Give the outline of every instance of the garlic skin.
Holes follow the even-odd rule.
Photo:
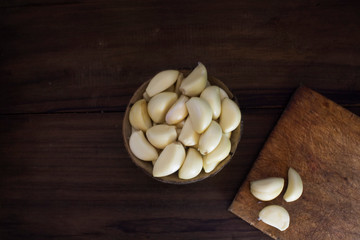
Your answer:
[[[187,118],[185,121],[184,126],[183,126],[178,138],[178,140],[184,144],[184,146],[193,146],[198,144],[200,135],[196,132],[195,131],[193,128],[190,118]]]
[[[290,222],[290,218],[289,214],[286,209],[280,206],[276,205],[271,205],[262,209],[259,213],[259,220],[263,221],[265,223],[278,229],[282,231],[286,230],[289,226]]]
[[[188,110],[189,116],[192,123],[193,128],[196,132],[200,134],[205,131],[210,124],[212,120],[212,110],[210,106],[204,99],[197,97],[192,97],[186,102],[186,106]]]
[[[160,154],[160,155],[156,161],[153,168],[153,176],[156,177],[162,177],[167,176],[179,170],[183,163],[185,159],[185,150],[182,144],[178,142],[168,144],[165,148]]]
[[[183,80],[179,88],[182,93],[183,94],[191,97],[196,96],[197,96],[203,91],[206,86],[207,80],[207,71],[205,67],[202,63],[199,62],[197,67],[184,79]]]
[[[158,158],[158,154],[155,148],[149,143],[145,137],[143,132],[140,130],[138,131],[134,131],[131,135],[129,141],[129,145],[132,153],[138,158],[144,161],[152,161]]]
[[[166,114],[170,108],[175,102],[177,99],[177,94],[173,92],[161,92],[150,99],[147,108],[150,118],[156,123],[162,123],[166,120],[165,119]]]
[[[201,154],[205,155],[213,151],[218,145],[219,144],[222,137],[222,130],[220,126],[216,121],[212,121],[208,128],[206,129],[204,133],[200,135],[198,149]]]
[[[203,160],[201,155],[198,151],[193,148],[189,148],[187,152],[187,154],[183,164],[180,169],[178,175],[180,179],[190,179],[195,177],[201,172],[203,165]]]
[[[207,164],[209,164],[222,161],[223,160],[229,155],[231,148],[231,143],[229,139],[226,136],[222,135],[220,142],[216,148],[213,151],[208,154],[204,156],[204,162]]]
[[[141,99],[134,103],[134,104],[131,108],[129,114],[129,120],[131,125],[136,129],[140,130],[145,131],[150,127],[152,126],[152,123],[149,115],[147,109],[147,102],[143,99]]]
[[[177,136],[176,127],[174,126],[169,126],[164,124],[160,124],[149,128],[146,132],[146,136],[149,142],[155,147],[159,149],[163,149],[169,144],[175,141],[176,141]]]
[[[212,118],[215,120],[219,118],[221,111],[220,89],[218,86],[217,86],[209,86],[204,89],[200,96],[200,98],[202,98],[208,102],[212,110]]]
[[[190,98],[184,95],[181,95],[177,100],[171,107],[168,111],[165,118],[166,123],[170,125],[179,123],[180,122],[186,118],[188,114],[188,111],[185,104],[189,99]]]
[[[232,100],[228,98],[224,98],[222,102],[221,107],[222,107],[221,112],[220,119],[219,123],[222,128],[224,133],[230,132],[236,129],[240,123],[241,119],[241,113],[239,108],[237,104]]]
[[[283,178],[273,177],[263,179],[250,182],[250,192],[251,192],[253,196],[260,200],[265,201],[269,201],[274,199],[281,193],[284,186],[284,180]]]
[[[303,183],[301,177],[298,173],[297,171],[290,167],[288,171],[288,184],[287,189],[283,197],[286,202],[292,202],[297,200],[302,195],[303,191]]]
[[[150,81],[146,89],[147,94],[150,98],[159,93],[165,90],[175,83],[178,77],[179,73],[179,71],[175,70],[167,70],[160,72],[153,77]]]

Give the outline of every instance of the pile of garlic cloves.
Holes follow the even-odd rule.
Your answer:
[[[130,150],[136,157],[144,161],[151,161],[153,165],[153,177],[162,177],[170,175],[178,171],[178,178],[183,179],[191,179],[197,176],[203,169],[207,173],[212,172],[220,162],[224,160],[229,154],[231,149],[230,133],[237,128],[241,121],[241,113],[237,104],[231,100],[225,90],[217,86],[210,84],[207,78],[207,71],[204,65],[200,63],[185,79],[182,73],[176,70],[165,70],[155,75],[150,81],[142,98],[133,104],[129,113],[129,121],[132,127],[132,133],[129,140]]]
[[[250,191],[254,197],[262,201],[270,201],[274,199],[279,196],[283,189],[284,185],[284,179],[279,177],[270,177],[268,178],[262,179],[250,182]],[[284,207],[276,205],[269,205],[262,209],[259,213],[259,220],[282,231],[286,230],[289,226],[290,222],[290,217],[288,211]],[[288,171],[288,186],[285,193],[283,197],[286,202],[291,202],[295,201],[300,198],[303,192],[303,183],[301,178],[297,171],[290,167]]]

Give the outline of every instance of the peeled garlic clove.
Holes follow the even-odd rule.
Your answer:
[[[230,139],[231,137],[231,133],[233,132],[228,132],[223,134],[225,135],[225,136]]]
[[[203,165],[203,160],[201,155],[198,151],[193,148],[189,148],[184,162],[180,169],[178,174],[179,178],[184,179],[190,179],[195,177],[201,172]]]
[[[129,114],[129,120],[131,125],[136,129],[146,131],[150,126],[151,128],[152,123],[147,110],[147,102],[143,99],[141,99],[134,103],[134,104],[131,108]]]
[[[208,173],[212,172],[221,161],[219,162],[215,162],[208,164],[204,161],[203,164],[203,168],[206,173]]]
[[[131,127],[131,133],[134,133],[135,131],[139,131],[133,127]]]
[[[150,99],[150,98],[146,91],[143,93],[143,97],[146,101],[147,103]]]
[[[222,161],[223,160],[229,155],[231,148],[231,143],[229,139],[226,136],[222,135],[220,142],[216,148],[213,151],[208,154],[204,156],[204,162],[207,164],[209,164]]]
[[[190,118],[187,118],[181,131],[179,136],[178,140],[184,144],[184,146],[193,146],[197,144],[199,140],[200,135],[196,132],[194,131]]]
[[[225,98],[222,102],[221,106],[222,106],[221,112],[220,119],[219,123],[222,128],[224,133],[230,132],[236,129],[240,123],[241,119],[241,114],[240,110],[238,106],[235,102],[228,98]]]
[[[300,176],[294,169],[290,167],[288,171],[288,186],[283,198],[287,202],[292,202],[298,199],[302,195],[303,189],[303,184],[302,180]]]
[[[224,89],[220,88],[219,91],[221,101],[225,98],[229,98],[228,94],[226,93]]]
[[[182,144],[178,142],[168,144],[165,148],[161,153],[158,159],[157,159],[153,168],[153,176],[156,177],[162,177],[167,176],[179,170],[183,163],[185,159],[185,150]]]
[[[205,67],[202,63],[198,63],[198,66],[184,79],[183,80],[180,87],[180,91],[185,95],[190,96],[197,96],[203,91],[206,86],[207,78],[207,71]]]
[[[189,116],[191,120],[193,128],[196,132],[200,134],[206,130],[206,129],[210,124],[212,120],[212,110],[210,106],[204,99],[197,97],[192,97],[191,99],[186,102],[186,106],[189,113]]]
[[[179,95],[181,95],[180,86],[182,82],[184,77],[183,73],[180,72],[178,76],[177,80],[175,84],[175,93]]]
[[[129,140],[129,145],[132,153],[138,158],[145,161],[152,161],[158,158],[158,154],[155,148],[148,142],[143,133],[141,130],[132,133]]]
[[[149,128],[146,132],[146,136],[149,142],[155,147],[160,149],[164,149],[167,145],[175,141],[177,137],[177,134],[175,126],[169,126],[164,124],[160,124]]]
[[[177,99],[177,94],[173,92],[163,92],[156,95],[150,99],[147,109],[150,116],[152,120],[156,123],[161,123],[165,121],[165,117],[167,112]]]
[[[157,94],[165,90],[175,83],[179,74],[179,71],[175,70],[167,70],[160,72],[153,77],[150,81],[146,89],[146,91],[149,97],[152,97]]]
[[[220,126],[217,122],[213,121],[212,121],[208,128],[205,131],[200,137],[199,140],[199,144],[198,148],[201,154],[205,155],[213,151],[218,145],[219,144],[222,137],[222,130]]]
[[[187,96],[183,95],[179,97],[179,98],[171,107],[168,111],[166,115],[165,120],[167,124],[176,124],[180,122],[184,119],[185,119],[188,114],[188,112],[185,104],[189,99]]]
[[[218,86],[217,86],[210,86],[206,88],[205,88],[202,93],[201,92],[200,98],[202,98],[208,102],[212,110],[212,118],[215,119],[219,118],[221,111],[220,89]]]
[[[276,205],[271,205],[262,209],[259,213],[259,220],[263,221],[265,223],[278,229],[282,231],[286,230],[289,226],[290,222],[290,218],[289,214],[286,209],[280,206]]]
[[[250,183],[250,190],[253,195],[258,199],[264,201],[269,201],[276,198],[281,192],[283,188],[284,184],[284,179],[282,178],[275,177],[271,177],[263,179],[259,180],[253,181]]]

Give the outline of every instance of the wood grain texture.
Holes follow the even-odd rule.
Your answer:
[[[159,239],[242,239],[269,239],[265,235],[227,211],[227,208],[257,155],[265,139],[281,113],[281,110],[244,110],[244,119],[248,124],[239,148],[231,162],[215,177],[193,184],[182,186],[161,183],[144,174],[130,159],[124,147],[121,129],[123,113],[85,114],[50,114],[9,116],[0,118],[0,152],[1,156],[0,179],[0,239]]]
[[[294,90],[302,83],[344,106],[354,113],[360,115],[360,31],[359,2],[334,0],[326,1],[251,1],[217,0],[201,1],[187,0],[183,1],[67,0],[2,0],[0,4],[0,239],[158,239],[271,239],[226,210],[245,177]],[[205,64],[210,74],[222,80],[236,96],[242,109],[244,121],[244,134],[234,158],[216,177],[192,185],[176,187],[159,183],[146,176],[130,161],[122,142],[121,122],[127,105],[134,91],[159,71],[172,68],[193,68],[199,60]]]
[[[266,233],[275,239],[301,239],[360,239],[360,203],[356,200],[360,199],[360,151],[359,147],[360,141],[360,118],[308,88],[302,87],[297,90],[282,116],[267,140],[254,165],[235,198],[229,209],[232,212]],[[282,194],[274,200],[267,202],[260,202],[250,194],[249,183],[252,181],[273,176],[287,178],[288,167],[294,168],[302,178],[304,186],[303,194],[300,199],[294,202],[286,203],[282,198]],[[287,209],[290,215],[290,227],[282,232],[257,220],[259,211],[266,206],[274,204],[281,205]]]
[[[188,67],[193,68],[199,60],[209,68],[209,73],[222,80],[236,95],[240,102],[249,107],[285,107],[289,97],[300,83],[304,84],[347,106],[359,106],[360,77],[360,34],[359,1],[291,1],[286,3],[280,1],[197,1],[74,1],[19,0],[2,2],[0,10],[0,75],[0,113],[25,113],[99,111],[123,111],[133,92],[144,82],[163,69]]]

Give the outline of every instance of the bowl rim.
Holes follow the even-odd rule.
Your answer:
[[[214,176],[222,170],[231,160],[235,154],[242,136],[243,132],[243,118],[241,118],[240,124],[232,133],[230,138],[231,142],[231,150],[228,156],[217,165],[213,171],[206,173],[202,169],[199,175],[191,179],[184,179],[176,178],[176,180],[169,179],[168,177],[178,173],[178,171],[170,175],[163,177],[155,177],[147,170],[142,166],[145,162],[152,165],[152,161],[144,161],[139,159],[131,152],[129,144],[129,139],[131,134],[125,134],[128,132],[127,128],[131,129],[132,127],[129,121],[129,113],[131,108],[135,102],[142,98],[142,97],[135,97],[138,95],[142,96],[144,91],[140,91],[141,90],[146,88],[151,79],[149,79],[141,84],[136,90],[133,94],[128,103],[126,109],[123,119],[122,128],[122,132],[124,144],[127,151],[128,155],[134,164],[143,171],[147,175],[156,180],[164,183],[180,185],[188,184],[198,182]],[[211,83],[215,81],[217,86],[221,87],[228,94],[230,99],[234,101],[240,108],[238,100],[234,94],[230,90],[222,81],[212,76],[208,76],[208,81]],[[179,72],[185,76],[191,72],[187,69],[179,69]],[[238,135],[238,139],[233,139],[235,131]]]

